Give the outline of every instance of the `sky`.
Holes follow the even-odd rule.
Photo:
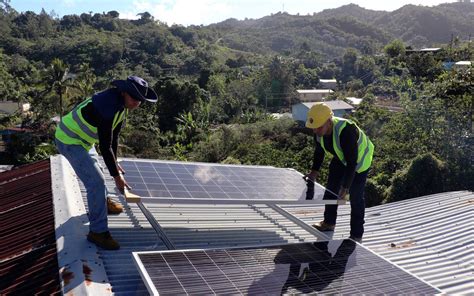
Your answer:
[[[137,19],[137,14],[146,11],[153,15],[155,19],[164,22],[169,25],[178,24],[186,26],[191,25],[206,25],[222,21],[232,17],[241,20],[246,18],[253,19],[259,18],[282,11],[292,14],[308,15],[327,9],[335,8],[352,3],[356,4],[366,9],[392,11],[408,4],[428,6],[433,6],[449,2],[457,2],[453,0],[428,0],[424,1],[406,0],[394,0],[388,1],[378,0],[285,0],[164,0],[43,0],[11,0],[10,5],[18,12],[32,11],[40,14],[42,7],[49,14],[52,10],[60,17],[70,14],[95,13],[101,13],[114,10],[120,13],[120,18]]]

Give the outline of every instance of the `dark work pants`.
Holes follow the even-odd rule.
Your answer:
[[[365,172],[355,174],[352,184],[349,190],[351,211],[350,227],[351,225],[350,235],[358,238],[363,236],[364,230],[365,203],[364,194],[368,171],[367,169]],[[342,181],[346,168],[335,156],[330,163],[328,181],[326,188],[328,189],[325,193],[323,199],[336,199],[338,197],[328,191],[331,191],[338,195]],[[324,220],[327,224],[335,225],[337,216],[337,205],[325,205]]]

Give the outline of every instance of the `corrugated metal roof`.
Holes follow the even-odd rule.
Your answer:
[[[152,214],[178,249],[242,246],[266,244],[300,242],[309,238],[313,241],[318,239],[265,205],[181,205],[159,204],[145,204],[145,206]],[[119,295],[124,295],[148,293],[135,265],[131,253],[137,251],[163,250],[167,249],[153,229],[142,212],[136,204],[126,204],[122,197],[116,196],[114,200],[123,204],[126,210],[121,215],[108,215],[109,228],[114,238],[118,240],[121,245],[120,251],[110,251],[102,250],[98,251],[102,260],[114,294]],[[108,177],[106,186],[110,192],[114,192],[114,181]],[[80,184],[84,202],[87,207],[85,188]]]
[[[474,274],[473,269],[474,255],[472,250],[474,217],[474,193],[466,191],[436,194],[373,207],[366,210],[366,219],[364,239],[364,245],[372,250],[416,275],[422,279],[448,293],[469,293],[474,291]],[[294,206],[284,208],[307,223],[311,224],[323,220],[323,210],[322,206],[308,207]],[[332,238],[343,238],[349,235],[350,207],[340,207],[337,226]]]
[[[271,217],[267,215],[277,216],[273,213],[266,213],[269,209],[264,206],[229,205],[230,206],[218,205],[201,206],[191,205],[154,205],[145,205],[164,229],[167,235],[178,249],[221,247],[275,243],[300,242],[305,237],[313,237],[297,226],[281,217]],[[133,204],[127,204],[126,212],[115,216],[109,216],[109,227],[112,234],[121,244],[121,249],[117,251],[110,251],[98,250],[102,259],[114,293],[120,295],[148,293],[142,281],[133,261],[131,253],[135,251],[158,250],[166,250],[166,247],[154,231],[138,207]],[[278,223],[276,219],[285,220],[284,223]],[[118,196],[115,200],[125,203]]]
[[[383,205],[367,209],[366,218],[366,233],[364,237],[364,245],[381,255],[437,287],[448,293],[467,293],[472,291],[472,229],[468,229],[466,225],[472,225],[472,210],[474,197],[472,192],[450,192]],[[308,241],[313,241],[324,238],[324,233],[318,238],[267,205],[189,205],[145,204],[145,206],[158,222],[177,249],[207,248],[240,246]],[[97,250],[102,261],[114,295],[147,294],[147,290],[134,264],[131,253],[135,251],[166,250],[165,246],[136,204],[126,204],[121,196],[113,198],[125,205],[126,211],[119,215],[109,217],[109,225],[111,233],[121,244],[121,249],[117,251]],[[310,225],[322,219],[324,206],[293,205],[282,208]],[[335,239],[349,237],[349,207],[340,206],[337,230],[329,236]],[[114,185],[113,180],[107,179],[108,191],[113,191]],[[85,192],[82,187],[82,196],[86,205]]]
[[[472,229],[468,229],[466,222],[470,221],[471,226],[474,203],[474,193],[465,191],[437,194],[383,205],[367,209],[366,218],[366,232],[363,245],[448,293],[466,293],[472,290],[473,273],[472,268]],[[146,207],[160,224],[177,249],[208,248],[287,243],[324,239],[324,234],[316,237],[266,205],[167,205],[147,204]],[[132,231],[124,232],[123,227],[130,229],[138,225],[146,229],[152,229],[136,205],[131,204],[129,210],[133,219],[129,220],[124,215],[108,216],[112,234],[123,233],[124,237],[116,237],[120,242],[125,241],[127,250],[117,258],[116,253],[100,251],[103,255],[104,263],[109,272],[116,272],[115,267],[123,268],[129,272],[130,276],[127,282],[111,282],[114,293],[129,292],[128,287],[144,287],[128,252],[153,249],[149,240],[146,245],[129,246],[128,241],[133,241],[136,234],[138,239],[143,235]],[[309,206],[283,206],[282,208],[309,225],[321,220],[324,212],[324,205]],[[334,233],[329,233],[332,238],[345,238],[349,236],[350,207],[341,206],[339,211],[338,226]],[[154,249],[166,249],[159,240]],[[108,187],[112,192],[114,185],[110,180]]]
[[[0,294],[24,295],[43,294],[61,294],[57,257],[50,168],[49,160],[45,160],[0,174],[0,192],[1,196],[0,209],[1,220],[0,227],[1,238],[0,257]]]
[[[299,93],[302,94],[316,94],[323,93],[321,94],[333,93],[334,91],[330,89],[301,89],[299,90],[295,90]]]
[[[354,107],[347,103],[341,100],[335,100],[331,101],[324,101],[325,104],[329,106],[332,110],[339,110],[354,109]],[[316,104],[322,103],[320,102],[303,102],[305,103],[300,103],[309,108],[310,108]]]

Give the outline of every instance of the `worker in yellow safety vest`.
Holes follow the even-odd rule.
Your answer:
[[[144,101],[157,102],[157,95],[144,79],[136,76],[131,76],[124,80],[116,80],[112,82],[113,87],[95,94],[78,105],[69,113],[63,117],[56,129],[55,137],[57,149],[69,162],[79,178],[83,182],[87,192],[88,212],[90,224],[87,239],[103,249],[115,250],[120,248],[119,243],[113,239],[108,229],[107,214],[117,214],[123,211],[123,207],[108,197],[103,174],[95,152],[94,145],[98,143],[102,156],[110,174],[114,178],[116,186],[122,193],[128,185],[122,176],[123,170],[117,161],[117,151],[119,134],[124,123],[128,111],[135,109]]]
[[[350,238],[361,243],[364,230],[365,203],[364,194],[365,186],[374,151],[374,145],[363,131],[351,120],[335,117],[330,107],[323,103],[317,103],[311,107],[307,114],[306,127],[312,129],[315,136],[315,149],[311,171],[304,176],[313,181],[317,179],[319,170],[324,159],[325,154],[329,153],[334,155],[329,167],[329,174],[325,193],[323,199],[344,199],[349,192],[351,209],[350,229]],[[331,231],[335,229],[337,214],[337,205],[325,205],[324,220],[312,226],[321,231]]]

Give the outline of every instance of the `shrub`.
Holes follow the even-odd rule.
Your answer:
[[[445,189],[444,179],[446,179],[447,171],[444,163],[431,154],[427,153],[416,157],[412,160],[407,169],[400,172],[395,175],[392,181],[392,184],[388,190],[387,202],[397,201],[441,192]]]
[[[370,179],[368,179],[366,184],[365,191],[365,201],[366,207],[370,207],[382,204],[384,199],[384,187],[380,185],[377,184],[374,180]]]

